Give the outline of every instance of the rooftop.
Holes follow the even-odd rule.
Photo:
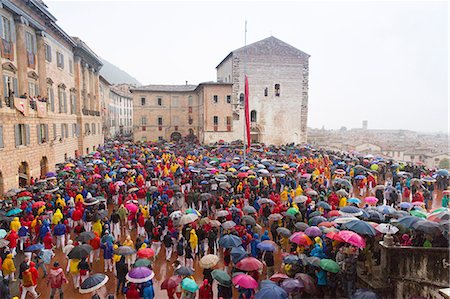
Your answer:
[[[144,86],[132,88],[130,90],[131,92],[138,91],[145,91],[166,92],[185,92],[194,91],[197,87],[197,85],[146,85]]]

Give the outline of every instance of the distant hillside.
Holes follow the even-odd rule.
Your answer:
[[[141,86],[142,84],[129,74],[118,67],[109,62],[102,58],[100,58],[104,65],[103,66],[100,71],[100,75],[104,77],[106,79],[112,84],[119,84],[124,83],[134,85]]]

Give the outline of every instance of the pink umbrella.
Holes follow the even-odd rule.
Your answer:
[[[99,174],[95,174],[94,173],[93,178],[98,179],[102,178],[103,177]]]
[[[236,264],[236,268],[237,268],[244,271],[253,271],[261,269],[263,266],[262,262],[253,257],[246,257],[241,260]]]
[[[420,201],[419,201],[412,202],[412,205],[417,206],[423,206],[424,204],[425,203]]]
[[[270,278],[270,280],[275,282],[279,282],[281,281],[289,278],[290,277],[285,274],[281,273],[277,273],[273,275]]]
[[[299,245],[308,246],[312,245],[313,242],[312,241],[304,232],[297,232],[295,233],[289,237],[289,240],[294,243]]]
[[[356,233],[352,231],[344,230],[339,232],[338,231],[338,236],[344,240],[344,242],[348,243],[354,246],[361,248],[365,248],[366,246],[365,240],[360,236]]]
[[[258,288],[258,282],[252,277],[246,274],[239,274],[232,278],[232,282],[237,286],[248,289],[254,289]]]
[[[364,199],[366,203],[371,204],[376,204],[378,202],[378,198],[371,196],[373,197],[367,197]]]
[[[333,240],[343,242],[344,240],[339,236],[337,232],[330,232],[325,235],[325,236],[330,239]]]
[[[138,208],[135,204],[131,203],[129,203],[125,205],[125,208],[129,211],[133,213],[136,213],[138,209]]]

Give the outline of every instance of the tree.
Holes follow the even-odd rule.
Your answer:
[[[439,168],[444,169],[450,169],[450,160],[447,158],[443,158],[439,163]]]

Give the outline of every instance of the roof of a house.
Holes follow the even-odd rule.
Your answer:
[[[194,91],[197,87],[197,85],[146,85],[144,86],[132,88],[130,90],[131,92],[138,91],[144,91],[165,92],[185,92]]]

